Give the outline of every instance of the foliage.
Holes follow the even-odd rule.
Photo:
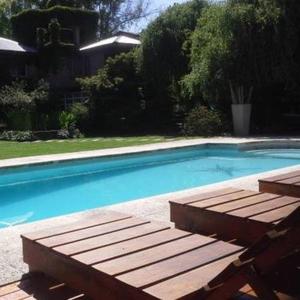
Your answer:
[[[62,111],[59,115],[59,120],[60,128],[63,129],[68,130],[70,126],[76,122],[76,120],[75,116],[71,113],[66,111]]]
[[[5,115],[7,122],[12,129],[19,130],[30,130],[32,127],[32,121],[33,112],[37,111],[48,99],[48,93],[49,89],[48,85],[45,81],[41,80],[35,85],[26,84],[24,81],[15,81],[8,85],[3,86],[0,90],[0,111]]]
[[[14,110],[19,110],[30,111],[35,105],[34,99],[31,94],[32,93],[28,93],[25,89],[25,83],[20,81],[21,82],[14,82],[10,85],[3,86],[0,92],[0,105],[7,108],[7,109]]]
[[[82,103],[75,103],[71,105],[69,109],[70,113],[74,115],[76,122],[76,123],[81,130],[84,129],[86,129],[88,127],[89,117],[89,110],[87,105]]]
[[[190,111],[185,120],[184,127],[184,132],[186,135],[197,136],[207,136],[218,135],[224,131],[224,123],[222,120],[220,113],[214,110],[211,110],[204,106],[199,105]]]
[[[294,86],[299,73],[299,48],[299,25],[299,19],[292,15],[292,9],[299,12],[300,6],[299,1],[259,0],[252,1],[242,0],[232,0],[225,3],[212,5],[208,7],[200,18],[196,29],[192,36],[191,71],[182,82],[186,95],[202,99],[205,104],[214,107],[218,107],[225,110],[229,110],[230,96],[236,96],[243,90],[242,102],[251,98],[252,92],[256,99],[265,98],[267,93],[273,94],[274,89],[279,86],[284,86],[284,89]]]
[[[81,7],[81,1],[73,0],[48,0],[46,4],[46,7],[49,8],[55,6],[59,6],[74,7],[78,8]]]
[[[71,112],[67,111],[62,111],[59,115],[60,130],[58,132],[58,138],[77,138],[82,137],[82,135],[80,131],[77,127],[79,119],[79,115],[76,115]]]
[[[10,17],[23,11],[28,10],[33,12],[27,14],[27,17],[23,16],[21,21],[16,25],[12,25],[17,28],[19,38],[25,33],[26,37],[24,40],[29,40],[31,45],[34,39],[30,34],[30,30],[22,29],[20,24],[30,24],[38,22],[39,24],[43,23],[45,28],[51,18],[58,17],[60,23],[62,19],[56,15],[61,13],[53,14],[50,10],[59,7],[64,8],[74,12],[79,11],[86,12],[87,18],[89,14],[88,9],[95,16],[90,16],[88,21],[83,19],[75,24],[84,25],[85,37],[87,32],[95,32],[102,37],[109,35],[116,31],[125,29],[132,25],[139,20],[146,17],[151,13],[148,9],[149,0],[137,0],[135,1],[127,0],[44,0],[0,0],[0,35],[11,36],[11,30]],[[86,38],[81,42],[84,44],[95,38],[95,36]],[[48,10],[42,16],[38,9]],[[74,15],[66,18],[71,20],[78,17]],[[63,27],[69,27],[63,22]],[[99,22],[94,19],[99,17]],[[46,22],[40,22],[44,18]],[[41,25],[32,27],[38,28]]]
[[[31,131],[5,131],[0,134],[0,140],[13,141],[23,142],[26,141],[32,141],[36,139],[34,135]]]
[[[62,139],[66,139],[70,138],[69,131],[66,129],[60,129],[57,133],[57,138]]]
[[[11,12],[11,8],[8,2],[6,1],[1,1],[0,4],[0,36],[5,37],[10,37],[11,35],[10,18]]]
[[[80,29],[81,44],[87,43],[95,39],[96,35],[98,20],[98,16],[97,12],[76,8],[60,6],[55,6],[47,9],[33,9],[25,10],[13,16],[11,19],[14,36],[21,43],[28,45],[36,45],[36,32],[38,28],[47,28],[52,18],[53,19],[57,19],[60,24],[63,28],[72,28],[78,26]]]
[[[127,53],[123,53],[112,58],[108,58],[104,67],[98,70],[97,75],[86,78],[77,79],[81,86],[90,96],[89,106],[93,127],[96,128],[112,130],[136,130],[142,114],[142,108],[141,103],[143,99],[142,94],[142,87],[141,78],[137,69],[137,59],[136,50]]]
[[[182,76],[186,74],[188,70],[189,54],[189,47],[188,38],[195,28],[197,21],[203,9],[207,5],[205,0],[193,0],[182,4],[176,4],[169,8],[148,26],[142,37],[142,46],[140,52],[140,67],[142,71],[145,84],[145,96],[147,100],[147,109],[151,119],[153,122],[153,115],[156,115],[154,122],[167,123],[171,121],[174,102],[179,102],[178,96],[180,95],[178,82]],[[159,127],[163,124],[157,124]]]
[[[0,90],[0,106],[4,108],[6,112],[13,111],[30,111],[34,110],[36,106],[45,102],[48,98],[48,84],[41,80],[38,85],[35,89],[30,89],[24,81],[15,81],[10,84],[12,85],[7,85],[3,86]]]
[[[15,111],[14,110],[6,112],[6,117],[8,128],[19,131],[25,131],[32,130],[33,124],[33,115],[31,112],[25,111]]]
[[[98,12],[99,18],[99,22],[98,33],[100,37],[108,36],[115,32],[119,30],[123,30],[129,27],[139,20],[148,16],[152,12],[149,12],[148,7],[151,0],[134,0],[136,1],[128,0],[83,0],[77,1],[84,8],[93,10]]]

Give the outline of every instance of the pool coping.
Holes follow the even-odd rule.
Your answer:
[[[125,147],[112,148],[97,150],[75,152],[25,157],[6,159],[0,160],[0,169],[31,166],[36,165],[41,165],[66,162],[74,160],[82,160],[102,158],[107,157],[129,155],[147,153],[158,151],[168,150],[198,146],[202,146],[207,147],[215,145],[226,146],[232,146],[237,145],[240,150],[250,150],[272,148],[300,148],[300,138],[273,138],[234,138],[221,137],[217,138],[212,138],[190,139],[158,143]]]

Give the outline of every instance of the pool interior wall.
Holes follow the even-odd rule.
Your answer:
[[[162,150],[129,155],[123,155],[93,159],[77,160],[39,165],[0,169],[0,227],[4,227],[47,218],[127,201],[191,188],[289,166],[300,164],[300,150],[294,149],[266,149],[247,151],[240,151],[236,145],[202,145],[168,150]]]

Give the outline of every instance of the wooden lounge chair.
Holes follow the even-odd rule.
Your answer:
[[[64,284],[45,276],[41,274],[30,274],[24,276],[18,281],[7,284],[0,286],[0,300],[61,300],[92,300],[92,299],[75,290],[68,287]]]
[[[267,192],[277,194],[292,196],[296,197],[300,197],[300,170],[292,172],[291,172],[267,178],[261,179],[259,181],[259,190],[262,192]]]
[[[243,286],[249,283],[260,299],[278,299],[274,292],[266,285],[264,280],[271,271],[284,260],[288,260],[299,249],[300,225],[300,210],[297,209],[283,221],[276,225],[255,244],[245,251],[242,247],[208,237],[194,234],[136,218],[112,213],[104,217],[91,219],[69,226],[56,228],[48,231],[43,231],[22,236],[24,260],[29,266],[31,271],[42,272],[57,279],[95,299],[228,299],[239,291]]]
[[[0,300],[92,300],[91,298],[79,292],[69,288],[66,284],[56,281],[51,278],[47,277],[42,274],[31,274],[23,276],[19,281],[10,283],[0,286]],[[250,286],[247,285],[242,288],[234,299],[235,300],[257,300],[258,298],[256,294]],[[281,300],[296,300],[295,298],[285,294],[278,292],[276,292],[277,297]]]
[[[233,240],[242,245],[250,245],[259,238],[275,224],[280,220],[284,218],[296,208],[300,206],[300,199],[292,197],[239,189],[233,188],[225,188],[227,189],[216,190],[212,192],[202,193],[192,196],[170,201],[171,217],[171,221],[175,223],[176,228],[206,235],[210,235],[215,234],[219,239],[228,240]]]

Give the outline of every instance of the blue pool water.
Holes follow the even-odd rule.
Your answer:
[[[240,151],[234,146],[201,146],[174,150],[160,151],[148,153],[97,159],[92,159],[26,167],[10,168],[0,170],[0,227],[4,227],[70,213],[113,204],[135,199],[181,190],[218,182],[243,176],[263,172],[269,170],[300,164],[300,150],[283,149],[275,150]]]

